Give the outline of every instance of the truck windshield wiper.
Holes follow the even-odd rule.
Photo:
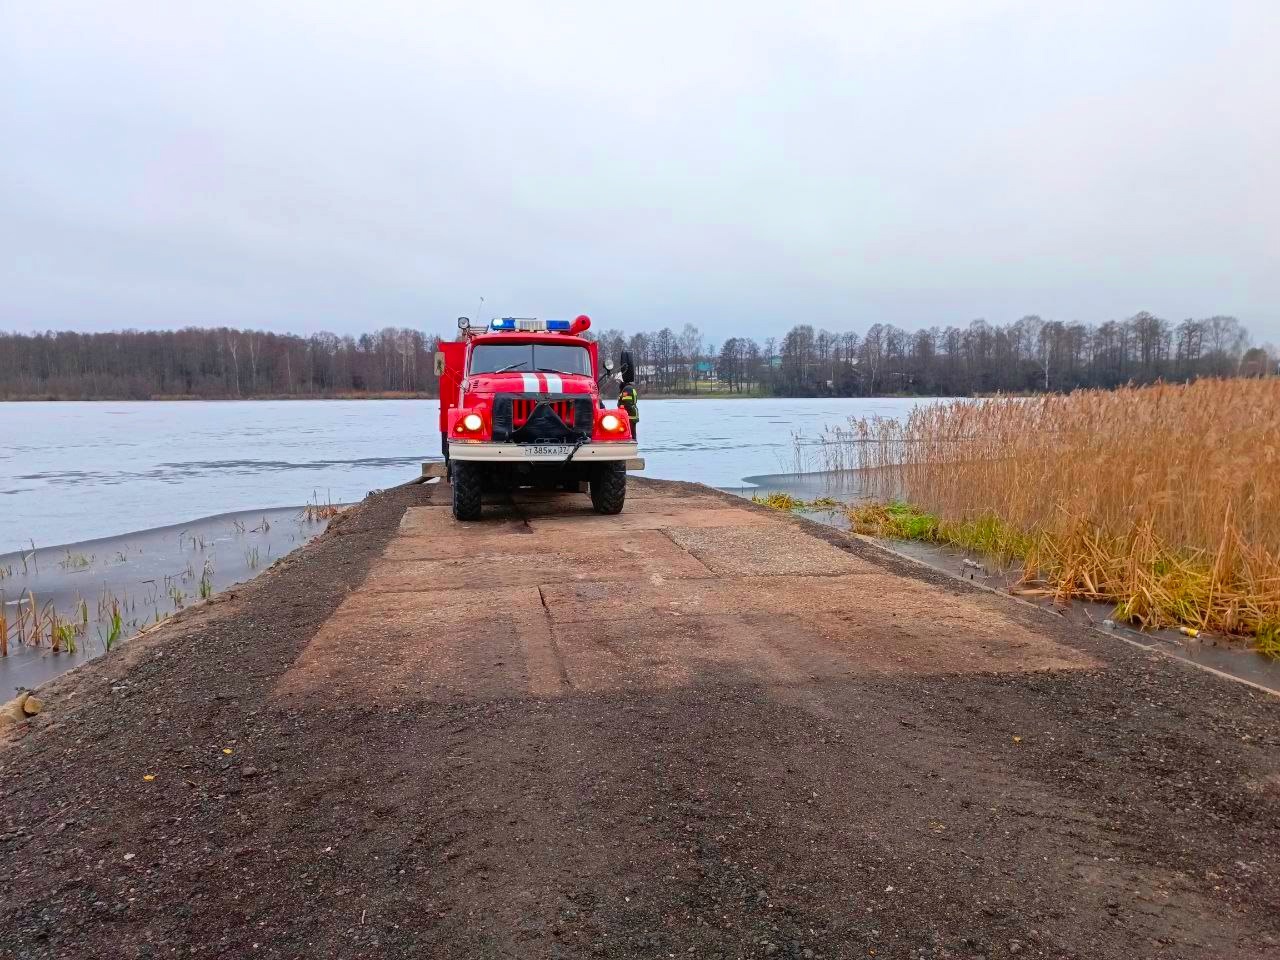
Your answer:
[[[583,374],[578,374],[553,368],[540,367],[536,367],[536,372],[552,373],[561,375],[572,376],[581,375]]]
[[[525,365],[528,361],[523,360],[508,365],[490,372],[496,374],[507,372],[516,368],[517,367]]]

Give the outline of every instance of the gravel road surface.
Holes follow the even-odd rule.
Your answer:
[[[269,572],[41,689],[46,711],[0,737],[0,958],[327,957],[1280,958],[1280,701],[918,567],[857,540],[695,485],[634,481],[624,514],[599,518],[583,496],[525,497],[489,505],[481,524],[456,525],[439,484],[376,493]]]

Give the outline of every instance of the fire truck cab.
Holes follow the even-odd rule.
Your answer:
[[[600,367],[597,343],[581,336],[590,326],[589,318],[582,315],[571,321],[500,317],[480,326],[459,317],[459,339],[441,343],[436,363],[440,392],[440,428],[446,475],[451,480],[453,514],[461,522],[480,518],[483,493],[520,487],[589,491],[596,512],[615,515],[624,508],[627,466],[640,467],[627,413],[604,407],[599,381],[614,369],[611,361]]]

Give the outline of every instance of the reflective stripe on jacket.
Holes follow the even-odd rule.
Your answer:
[[[634,388],[626,387],[619,393],[618,404],[620,408],[625,409],[630,419],[634,421],[639,421],[638,404],[638,396]]]

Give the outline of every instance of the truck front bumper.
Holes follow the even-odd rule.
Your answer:
[[[573,444],[525,444],[494,442],[467,442],[454,440],[449,443],[449,455],[452,460],[471,462],[513,463],[563,463],[573,450]],[[637,455],[639,446],[634,442],[598,442],[582,444],[573,456],[571,463],[589,463],[611,461],[627,461],[627,469],[643,470],[644,462]]]

